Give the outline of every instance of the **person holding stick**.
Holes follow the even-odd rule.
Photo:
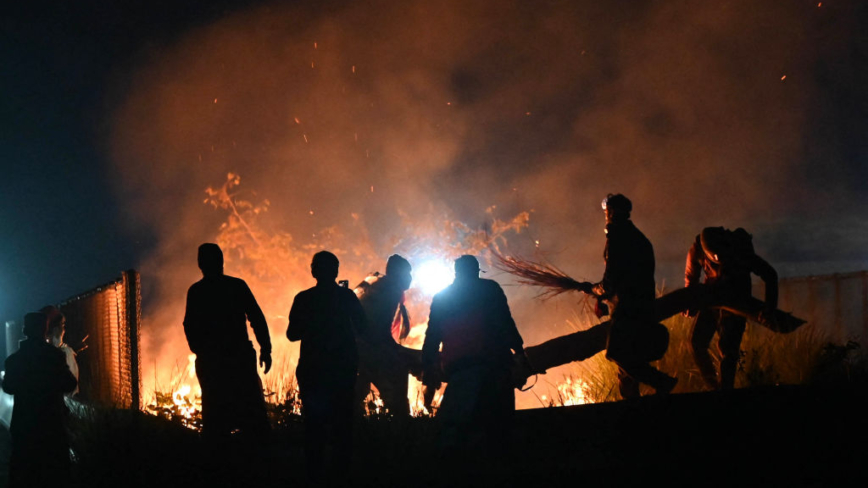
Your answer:
[[[607,346],[606,357],[618,365],[619,390],[623,399],[640,397],[639,384],[644,383],[653,387],[657,393],[669,393],[677,383],[677,379],[661,372],[649,364],[645,348],[648,329],[654,324],[654,302],[656,293],[654,276],[655,260],[652,244],[630,219],[633,203],[622,194],[609,194],[601,203],[605,213],[607,242],[604,250],[605,272],[602,280],[596,284],[585,283],[582,291],[595,295],[607,305],[611,323]]]

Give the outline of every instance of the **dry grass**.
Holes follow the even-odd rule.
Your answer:
[[[741,357],[736,378],[736,388],[743,388],[773,385],[848,383],[868,380],[868,360],[857,344],[852,342],[848,345],[833,345],[817,324],[808,324],[789,334],[775,333],[760,325],[749,322],[741,346]],[[540,383],[536,388],[542,406],[557,406],[614,401],[620,399],[617,386],[617,368],[600,353],[584,361],[570,363],[558,382],[547,381],[541,376]],[[690,343],[690,334],[694,319],[679,314],[664,321],[670,333],[670,345],[664,357],[653,364],[663,372],[677,377],[679,381],[673,393],[699,392],[708,390],[694,361]],[[577,317],[568,325],[575,330],[582,330],[596,323],[593,316]],[[709,352],[718,364],[720,359],[716,334],[709,348]],[[652,394],[654,390],[642,384],[642,395]]]

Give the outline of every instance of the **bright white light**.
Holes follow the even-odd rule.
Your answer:
[[[454,276],[453,266],[445,261],[437,259],[431,259],[424,262],[412,271],[414,287],[418,288],[426,295],[434,295],[445,288],[452,283]]]

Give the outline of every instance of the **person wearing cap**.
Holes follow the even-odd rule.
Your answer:
[[[403,257],[396,254],[388,257],[385,275],[370,283],[364,281],[357,288],[360,293],[360,301],[368,320],[367,332],[358,335],[359,373],[356,389],[356,405],[360,410],[373,384],[376,388],[387,412],[400,417],[409,416],[408,381],[410,366],[401,346],[395,340],[395,334],[401,339],[406,338],[410,328],[409,317],[404,304],[404,293],[409,289],[412,279],[410,263]]]
[[[707,227],[697,236],[687,255],[685,270],[685,286],[689,287],[698,284],[704,272],[704,283],[712,288],[713,293],[730,301],[736,302],[752,296],[751,272],[760,277],[765,284],[765,309],[760,316],[772,316],[777,307],[778,295],[778,276],[774,268],[755,253],[752,242],[752,236],[741,227],[733,231],[720,227]],[[692,327],[690,344],[694,358],[705,382],[712,389],[733,389],[740,351],[740,345],[746,326],[745,318],[723,310],[703,309],[687,311],[687,315],[696,317]],[[716,331],[719,335],[718,348],[721,357],[719,378],[708,348]]]
[[[14,397],[14,403],[10,429],[12,447],[9,465],[9,487],[52,487],[68,485],[70,473],[69,445],[65,428],[65,418],[68,412],[64,399],[64,394],[73,391],[78,383],[68,367],[63,353],[46,341],[48,318],[42,311],[26,314],[23,329],[26,339],[20,343],[20,349],[6,359],[3,390]]]
[[[48,318],[48,330],[47,334],[49,343],[64,353],[68,367],[78,382],[79,379],[79,369],[75,350],[64,342],[64,338],[66,330],[66,318],[60,310],[54,306],[49,305],[42,308],[40,312],[45,313]],[[78,385],[68,396],[73,396],[79,392]]]
[[[669,393],[678,380],[661,372],[649,364],[643,353],[642,339],[646,328],[654,323],[653,314],[656,292],[654,276],[655,260],[652,244],[630,219],[633,203],[622,194],[609,194],[601,203],[605,213],[607,242],[604,251],[605,271],[601,282],[592,286],[592,293],[607,304],[611,322],[611,328],[607,345],[607,357],[619,366],[618,376],[620,395],[626,399],[640,396],[639,383],[649,384],[659,393]]]
[[[353,291],[336,283],[339,267],[339,258],[327,251],[322,251],[312,256],[311,273],[317,285],[297,294],[292,303],[286,335],[290,341],[301,341],[300,352],[296,375],[298,381],[305,427],[304,440],[308,474],[313,481],[321,481],[325,474],[324,461],[328,430],[330,425],[335,449],[334,467],[328,471],[342,477],[350,471],[352,456],[352,436],[354,393],[358,364],[356,334],[364,333],[367,327],[367,319],[358,298]]]
[[[478,260],[473,256],[464,254],[455,261],[455,278],[453,283],[433,298],[423,348],[423,383],[429,388],[439,388],[441,379],[448,383],[437,415],[441,428],[441,448],[447,456],[459,461],[473,452],[468,449],[472,437],[479,432],[489,444],[481,451],[504,454],[510,443],[509,437],[515,406],[514,383],[511,373],[514,355],[524,358],[523,340],[512,317],[505,295],[499,284],[492,280],[481,279]]]
[[[196,355],[195,368],[202,391],[202,434],[206,437],[219,440],[227,438],[235,431],[264,444],[270,431],[261,382],[257,369],[256,351],[248,338],[247,325],[249,320],[260,349],[259,363],[267,374],[271,367],[271,342],[265,317],[245,280],[223,274],[223,252],[217,244],[205,243],[198,248],[198,262],[203,278],[189,287],[183,326],[190,350]]]

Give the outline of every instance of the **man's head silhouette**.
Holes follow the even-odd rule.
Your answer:
[[[412,280],[411,272],[412,268],[410,264],[406,259],[399,255],[393,254],[388,258],[386,266],[386,276],[396,280],[400,285],[401,289],[408,290]]]
[[[314,254],[311,264],[311,273],[318,282],[334,282],[338,275],[339,265],[339,260],[335,255],[327,251],[322,251]]]
[[[471,255],[464,255],[456,259],[454,266],[455,274],[455,279],[463,279],[478,278],[480,270],[478,261],[476,257]]]
[[[624,221],[630,219],[630,215],[632,210],[632,202],[625,196],[621,194],[613,194],[609,193],[602,203],[602,208],[605,213],[607,223],[618,222]]]
[[[26,337],[31,340],[40,340],[45,341],[48,325],[48,317],[45,313],[39,312],[33,312],[25,315],[23,331]]]
[[[198,249],[198,265],[204,276],[213,276],[223,274],[223,252],[217,244],[211,243],[203,243]]]

